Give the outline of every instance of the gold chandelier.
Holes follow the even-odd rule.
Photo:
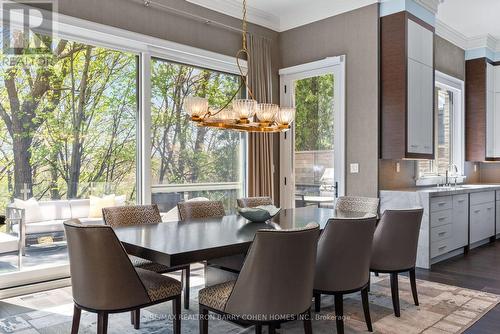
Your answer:
[[[242,48],[236,53],[236,59],[241,78],[241,85],[228,102],[223,107],[218,109],[210,107],[207,98],[192,96],[186,97],[183,106],[185,111],[198,126],[202,126],[250,132],[280,132],[289,130],[295,117],[295,108],[281,107],[275,104],[257,102],[252,91],[248,85],[247,78],[239,63],[240,57],[246,56],[247,61],[250,57],[247,47],[247,15],[246,0],[243,0],[242,31]],[[247,90],[249,99],[235,99],[244,86]]]

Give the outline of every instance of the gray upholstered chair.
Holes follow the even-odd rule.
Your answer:
[[[365,319],[369,331],[373,331],[369,309],[368,294],[370,275],[370,263],[373,237],[376,224],[376,217],[367,219],[330,219],[321,235],[318,245],[318,251],[314,287],[315,311],[320,312],[322,294],[334,295],[337,333],[344,333],[343,314],[343,295],[361,291],[362,301]]]
[[[181,221],[185,220],[202,218],[217,217],[223,217],[225,214],[223,203],[220,201],[200,201],[196,202],[182,202],[178,203],[179,217]]]
[[[102,209],[103,217],[105,224],[114,227],[148,224],[152,224],[163,223],[158,206],[154,204],[152,205],[145,205],[125,206],[111,207]],[[184,290],[184,308],[189,310],[190,270],[190,266],[184,266],[170,267],[135,256],[128,255],[134,267],[152,271],[158,273],[167,273],[182,270]],[[140,310],[136,310],[132,316],[131,319],[135,329],[139,329],[140,325]]]
[[[338,198],[335,205],[336,210],[344,211],[359,212],[369,213],[377,215],[379,207],[379,198],[361,197],[348,196],[344,196]]]
[[[275,333],[276,327],[281,323],[304,313],[304,328],[306,333],[312,333],[310,311],[319,227],[315,222],[303,229],[287,230],[259,230],[256,235],[240,274],[236,280],[227,282],[202,289],[199,293],[200,313],[200,334],[208,334],[208,311],[222,315],[229,316],[236,321],[248,324],[256,325],[256,333],[261,333],[262,326],[269,326],[269,333]]]
[[[371,264],[369,269],[376,273],[390,273],[391,280],[391,292],[395,316],[400,318],[399,292],[398,287],[398,274],[402,272],[409,272],[411,287],[415,305],[419,305],[416,285],[415,268],[416,264],[417,248],[422,217],[423,213],[423,209],[412,209],[410,210],[386,210],[381,218],[374,235]]]
[[[74,307],[72,334],[78,334],[81,313],[81,309],[98,314],[97,329],[97,334],[103,334],[107,333],[108,314],[125,312],[172,300],[174,313],[174,334],[180,334],[181,294],[182,287],[180,282],[172,278],[149,271],[133,267],[123,247],[110,226],[102,225],[82,225],[77,219],[64,222],[68,246]]]
[[[242,208],[245,207],[253,207],[265,205],[272,205],[274,204],[271,198],[266,196],[264,197],[253,197],[241,198],[237,199],[237,203],[238,207]]]

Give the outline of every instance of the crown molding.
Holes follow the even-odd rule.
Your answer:
[[[463,34],[457,30],[451,27],[438,19],[436,21],[435,30],[436,34],[454,44],[462,49],[466,50],[468,47],[468,43],[469,39]]]
[[[230,0],[186,0],[186,1],[226,15],[241,19],[242,17],[242,4],[240,1]],[[280,18],[277,16],[251,6],[247,6],[247,18],[249,22],[266,27],[275,31],[280,31]]]
[[[412,0],[416,3],[433,13],[436,14],[438,10],[438,7],[441,1],[439,0]]]

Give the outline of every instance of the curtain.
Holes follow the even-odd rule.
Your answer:
[[[259,133],[249,133],[248,140],[248,196],[269,196],[274,199],[274,183],[273,162],[274,158],[273,145],[273,134]],[[260,103],[272,103],[272,81],[271,52],[271,41],[266,38],[250,35],[248,37],[248,50],[249,54],[248,67],[248,84],[253,93],[256,100]]]

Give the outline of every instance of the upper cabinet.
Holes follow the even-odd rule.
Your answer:
[[[381,159],[434,159],[434,28],[405,11],[380,18],[381,20]]]
[[[466,61],[466,160],[471,161],[500,161],[500,66],[490,61],[486,58],[480,58]]]

